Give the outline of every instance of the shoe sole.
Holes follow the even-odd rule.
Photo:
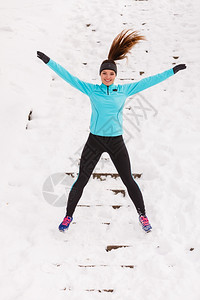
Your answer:
[[[143,227],[142,223],[139,221],[139,225],[140,224],[142,228],[145,233],[148,233],[152,231],[152,226],[149,230],[145,230]]]
[[[63,230],[61,230],[58,228],[59,231],[63,233],[64,233],[70,228],[67,228]]]

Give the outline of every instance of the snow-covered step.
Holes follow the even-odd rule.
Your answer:
[[[120,209],[121,207],[125,206],[125,205],[106,205],[102,204],[101,206],[101,204],[97,205],[99,204],[95,205],[96,204],[92,205],[81,204],[79,205],[78,203],[77,207],[90,208],[104,207],[109,208],[107,207],[111,208],[111,207],[116,210],[116,209]],[[126,205],[126,208],[127,206],[127,208],[131,206],[130,205]]]
[[[127,194],[127,193],[126,189],[123,188],[124,186],[118,173],[112,173],[110,172],[104,173],[95,172],[91,174],[90,180],[95,180],[95,179],[99,180],[105,184],[107,185],[106,190],[112,191],[113,195],[122,195],[124,198]],[[65,178],[66,186],[68,186],[68,189],[71,189],[72,184],[75,182],[78,177],[78,173],[74,172],[65,172],[66,175],[70,177],[69,178]],[[132,175],[134,179],[139,179],[142,177],[142,173],[133,173]]]
[[[100,293],[105,292],[112,293],[115,291],[112,289],[98,289],[100,290],[93,289],[89,289],[85,291],[94,292],[98,292]]]
[[[84,268],[96,268],[97,266],[97,268],[101,267],[105,268],[103,267],[110,267],[110,265],[97,265],[93,264],[95,265],[78,265],[79,267]],[[125,268],[129,268],[133,269],[134,267],[134,265],[120,265],[120,267]],[[119,267],[118,265],[117,267]]]
[[[100,181],[104,181],[108,178],[111,178],[116,179],[120,177],[118,173],[93,173],[91,176],[91,178],[95,179],[96,178],[102,180]],[[71,176],[73,178],[77,177],[78,175],[78,173],[72,172],[67,172],[64,174]],[[134,173],[131,175],[135,178],[141,178],[142,174],[143,173]]]

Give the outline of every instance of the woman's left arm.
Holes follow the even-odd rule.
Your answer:
[[[133,95],[152,86],[157,84],[165,80],[179,71],[186,68],[186,66],[185,64],[181,64],[176,66],[175,67],[161,73],[143,79],[135,83],[125,84],[123,86],[123,90],[126,95],[129,96]]]

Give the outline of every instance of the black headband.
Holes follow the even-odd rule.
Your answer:
[[[103,63],[101,64],[99,73],[100,75],[102,71],[107,69],[108,70],[113,70],[116,74],[117,76],[117,67],[114,61],[103,61],[105,62],[101,62]]]

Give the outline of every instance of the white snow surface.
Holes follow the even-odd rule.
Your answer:
[[[199,221],[200,199],[200,120],[199,88],[200,72],[200,40],[199,1],[179,0],[158,1],[108,0],[104,2],[93,0],[47,0],[1,0],[0,5],[0,91],[1,99],[0,122],[1,153],[0,238],[0,294],[2,300],[92,299],[157,300],[200,299],[199,275],[200,271],[200,230]],[[153,228],[151,233],[145,234],[139,225],[137,213],[128,195],[115,194],[108,189],[125,189],[121,179],[108,178],[104,181],[90,178],[78,205],[75,212],[73,222],[65,235],[57,229],[65,214],[65,207],[50,205],[42,195],[43,183],[53,173],[78,172],[80,155],[88,136],[91,110],[89,98],[66,83],[36,57],[37,50],[42,51],[76,76],[85,81],[100,84],[99,65],[107,56],[112,40],[121,30],[130,28],[144,34],[147,40],[136,45],[129,56],[128,62],[124,61],[118,63],[118,74],[116,84],[132,82],[167,70],[179,63],[186,63],[187,69],[127,100],[124,110],[124,137],[130,157],[133,173],[142,173],[141,178],[136,180],[142,191],[148,216]],[[95,172],[117,172],[105,152],[96,167]],[[130,106],[136,110],[140,100],[146,101],[146,116],[141,109],[137,111],[138,119],[130,114]],[[129,246],[106,251],[108,245]],[[32,120],[26,119],[32,109]],[[117,209],[113,209],[112,205],[122,205]]]

